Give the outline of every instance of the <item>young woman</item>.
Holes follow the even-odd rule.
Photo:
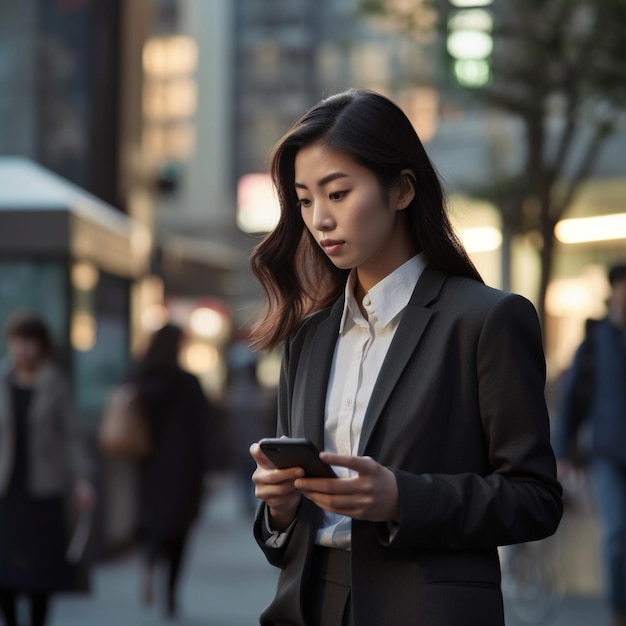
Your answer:
[[[152,441],[152,452],[140,465],[138,520],[138,535],[143,554],[143,601],[151,605],[157,594],[157,571],[163,564],[165,576],[164,595],[166,615],[170,618],[177,618],[180,576],[190,531],[198,515],[203,498],[213,413],[197,377],[180,367],[179,356],[184,338],[182,329],[169,323],[154,333],[143,357],[137,364],[130,378],[136,384],[149,421]]]
[[[95,492],[87,478],[91,469],[72,417],[70,391],[65,377],[52,360],[52,340],[47,326],[39,316],[21,312],[12,317],[6,327],[8,358],[0,378],[0,605],[6,626],[17,626],[16,598],[23,594],[30,600],[30,626],[44,626],[47,620],[50,594],[73,589],[73,572],[65,556],[68,545],[65,499],[68,493],[73,493],[74,503],[79,510],[90,510],[95,504]]]
[[[339,478],[305,478],[301,468],[276,469],[255,443],[250,448],[257,465],[253,479],[261,505],[255,524],[255,536],[270,562],[281,569],[276,596],[261,614],[261,625],[503,626],[504,622],[497,545],[540,539],[555,532],[562,513],[561,490],[556,475],[543,390],[545,367],[540,328],[534,308],[525,298],[486,287],[453,232],[446,215],[440,182],[410,122],[395,104],[374,92],[351,90],[323,100],[294,123],[272,152],[271,171],[281,205],[280,222],[252,254],[252,268],[268,295],[267,311],[254,329],[258,345],[266,349],[284,343],[278,407],[278,436],[307,437],[325,451],[319,456],[338,470]]]

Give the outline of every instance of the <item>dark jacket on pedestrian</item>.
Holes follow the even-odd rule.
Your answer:
[[[601,320],[588,322],[586,336],[576,352],[572,365],[564,379],[560,412],[557,418],[554,443],[557,457],[580,463],[595,457],[605,458],[626,468],[626,336],[624,331],[611,322],[608,317]]]
[[[153,444],[152,452],[140,466],[140,477],[138,523],[140,536],[157,542],[183,534],[197,517],[204,490],[205,473],[207,466],[210,439],[211,408],[197,377],[177,367],[140,367],[134,377],[139,389],[141,399],[149,421]]]

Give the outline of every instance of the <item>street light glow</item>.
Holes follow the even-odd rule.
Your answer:
[[[592,217],[568,219],[559,221],[555,228],[555,236],[561,243],[570,244],[621,239],[626,239],[626,213],[621,213]]]
[[[471,7],[488,6],[492,4],[494,0],[450,0],[450,4],[454,6],[462,8]]]

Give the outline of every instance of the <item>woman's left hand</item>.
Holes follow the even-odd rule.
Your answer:
[[[393,472],[379,464],[370,457],[349,456],[322,452],[319,457],[324,461],[334,466],[344,467],[356,472],[355,476],[344,478],[300,478],[295,481],[294,485],[302,494],[324,510],[357,519],[375,522],[398,521],[399,515],[399,498],[397,482]]]

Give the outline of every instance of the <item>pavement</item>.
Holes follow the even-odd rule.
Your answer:
[[[251,520],[244,514],[232,482],[227,478],[212,493],[192,534],[187,561],[182,575],[180,596],[181,614],[174,624],[182,626],[252,626],[258,623],[258,613],[273,596],[277,573],[265,560],[251,536]],[[132,550],[120,557],[99,563],[93,568],[91,593],[87,595],[67,595],[55,597],[52,604],[50,626],[155,626],[169,624],[159,606],[145,607],[140,600],[140,572],[138,554]],[[608,616],[596,587],[586,587],[592,591],[581,593],[576,586],[570,585],[573,591],[555,589],[547,602],[531,584],[523,597],[510,599],[506,601],[507,626],[603,626],[608,624]],[[539,551],[545,554],[555,554],[555,546],[562,550],[562,538]],[[577,545],[567,537],[569,550],[576,551]],[[571,559],[566,565],[572,570]],[[394,626],[373,624],[367,626]]]
[[[174,621],[165,619],[162,606],[145,607],[140,600],[141,592],[140,561],[137,553],[133,550],[120,557],[97,564],[92,572],[91,593],[87,595],[67,595],[54,597],[49,626],[156,626],[170,624],[181,626],[251,626],[258,623],[258,614],[273,596],[277,575],[275,569],[268,564],[252,537],[252,522],[239,505],[238,495],[231,481],[227,480],[216,486],[192,532],[180,584],[180,617]]]

